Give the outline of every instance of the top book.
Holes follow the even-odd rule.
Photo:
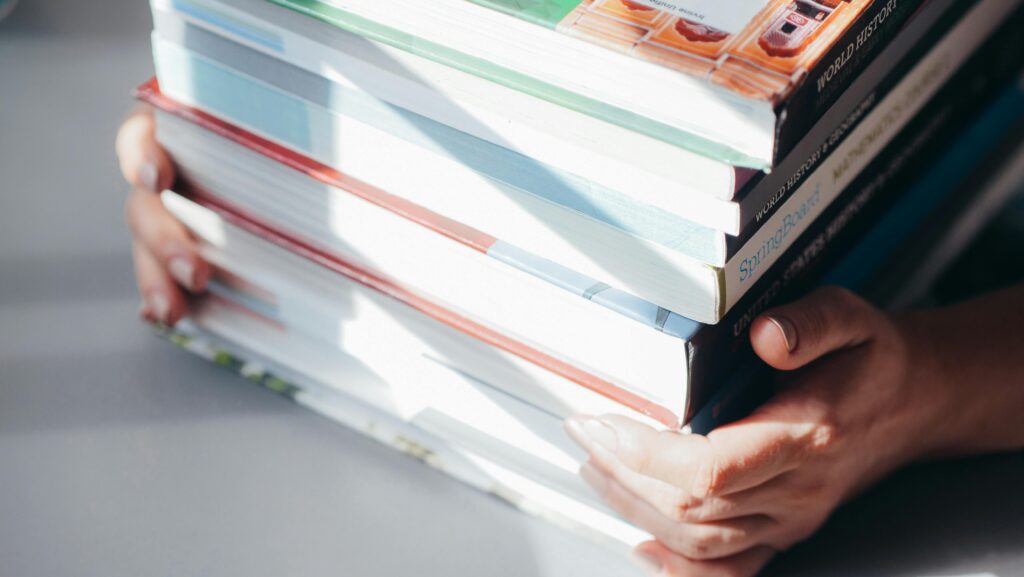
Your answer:
[[[768,170],[780,160],[905,22],[923,0],[595,0],[340,0],[270,0],[360,35],[442,63],[734,166]]]

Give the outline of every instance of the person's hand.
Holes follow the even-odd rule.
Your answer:
[[[917,369],[918,341],[894,320],[847,291],[827,287],[798,302],[768,312],[757,319],[750,330],[754,350],[765,362],[784,372],[776,396],[749,417],[703,436],[657,431],[624,417],[575,417],[566,422],[567,432],[591,454],[581,473],[585,479],[616,511],[658,539],[638,546],[635,557],[656,575],[748,577],[758,572],[773,556],[814,533],[840,503],[902,464],[930,452],[934,444],[928,433],[941,427],[943,416],[953,410],[950,397],[929,388],[928,379],[909,374]]]
[[[133,256],[138,288],[143,300],[140,314],[149,321],[173,325],[187,313],[188,307],[187,293],[198,293],[204,291],[211,269],[199,256],[195,243],[186,230],[166,209],[157,194],[175,182],[175,171],[171,159],[158,143],[155,136],[155,120],[151,109],[143,106],[130,115],[120,128],[116,142],[116,149],[123,177],[134,187],[126,202],[126,219],[133,236]]]

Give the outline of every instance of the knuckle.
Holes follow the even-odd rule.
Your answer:
[[[723,547],[728,545],[735,540],[730,532],[714,526],[699,524],[689,524],[681,535],[679,546],[681,553],[689,558],[698,560],[712,558],[718,556]]]
[[[824,323],[821,329],[827,329],[833,323],[844,325],[851,324],[859,318],[867,314],[871,314],[873,309],[858,295],[846,288],[833,286],[821,288],[820,294],[827,307],[816,307],[819,319]],[[835,317],[830,320],[830,316]]]
[[[835,403],[826,398],[808,397],[804,403],[804,407],[806,423],[798,439],[801,445],[811,454],[818,454],[831,451],[841,440],[841,426],[840,421]]]
[[[806,339],[812,342],[818,341],[826,334],[830,327],[829,317],[825,307],[817,306],[810,306],[800,309],[799,313],[798,332],[802,343]]]
[[[831,300],[834,300],[840,302],[847,301],[857,298],[855,294],[845,287],[834,285],[831,285],[820,288],[820,292]]]
[[[847,311],[856,311],[865,308],[865,302],[862,298],[852,291],[844,287],[834,286],[828,286],[821,289],[821,294],[826,300]]]
[[[718,493],[723,483],[723,476],[722,469],[717,459],[710,457],[701,464],[696,473],[691,489],[691,495],[699,499],[706,499],[711,497]]]
[[[669,517],[676,522],[681,522],[700,521],[704,516],[702,504],[702,500],[698,499],[682,490],[681,489],[674,499],[672,508]]]

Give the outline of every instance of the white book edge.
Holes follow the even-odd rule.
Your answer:
[[[156,28],[165,38],[182,39],[181,22],[195,25],[345,86],[370,93],[390,103],[438,121],[472,135],[533,157],[551,159],[559,168],[618,190],[643,187],[652,197],[646,201],[681,215],[688,214],[690,202],[700,202],[702,195],[728,201],[736,191],[735,169],[727,164],[453,68],[309,19],[309,25],[317,34],[306,36],[287,28],[287,22],[305,18],[269,4],[251,12],[240,10],[222,0],[208,0],[209,4],[239,22],[258,27],[272,24],[281,40],[280,52],[230,29],[175,10],[169,0],[152,0]],[[330,39],[343,45],[343,50],[315,40],[329,27]],[[277,16],[272,23],[258,15]],[[562,127],[557,133],[550,130],[551,126]]]
[[[163,203],[202,243],[202,255],[212,263],[278,297],[279,314],[317,336],[362,357],[373,358],[386,351],[378,351],[380,342],[392,342],[395,347],[422,351],[531,402],[562,418],[576,413],[616,413],[628,415],[660,428],[665,426],[582,385],[560,376],[530,356],[499,349],[472,335],[433,318],[387,295],[360,284],[223,221],[214,213],[170,192],[162,194]],[[644,391],[622,387],[665,407],[678,407],[679,418],[686,404],[668,404],[662,398]],[[675,382],[673,387],[660,393],[674,396],[673,403],[686,400],[686,382]],[[591,340],[584,343],[608,357],[619,355],[624,363],[640,355],[622,355],[620,351],[603,349]],[[683,365],[684,356],[669,349],[665,358]],[[677,348],[685,348],[683,341],[674,338]],[[581,330],[580,335],[594,335],[593,330]],[[528,298],[523,303],[532,306]]]
[[[535,516],[607,548],[623,552],[651,537],[599,507],[573,497],[558,484],[538,480],[537,474],[525,474],[520,463],[506,464],[499,455],[477,453],[445,437],[429,431],[396,415],[367,404],[342,391],[327,387],[304,375],[300,368],[288,367],[286,360],[257,354],[233,341],[228,336],[214,333],[186,320],[175,329],[188,338],[178,341],[184,349],[214,362],[222,350],[247,362],[239,373],[256,381],[269,369],[303,390],[292,395],[294,402],[411,457],[472,487],[494,496],[528,514]],[[356,384],[374,378],[352,358],[351,369],[359,379]]]

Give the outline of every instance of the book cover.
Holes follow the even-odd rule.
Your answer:
[[[704,0],[604,0],[513,2],[481,0],[478,4],[594,45],[603,46],[702,83],[720,92],[747,103],[730,104],[738,118],[751,114],[760,127],[762,113],[753,108],[774,110],[768,139],[773,150],[764,151],[762,141],[730,142],[728,136],[696,117],[678,123],[668,118],[685,117],[685,112],[638,108],[614,98],[584,94],[550,76],[540,80],[522,69],[515,70],[495,64],[492,57],[480,58],[467,48],[456,50],[435,38],[427,39],[374,20],[346,2],[307,0],[270,0],[354,32],[408,50],[621,125],[740,167],[767,168],[774,165],[890,39],[921,2],[913,0],[751,0],[723,3]]]
[[[1024,60],[1024,53],[1013,48],[1019,41],[1014,34],[1024,15],[1020,10],[975,55],[918,116],[903,136],[893,143],[808,234],[781,259],[782,273],[760,280],[748,296],[718,325],[704,326],[690,339],[695,353],[691,365],[693,383],[709,381],[730,382],[725,392],[695,386],[691,392],[694,405],[707,407],[718,403],[749,407],[749,400],[761,397],[750,389],[768,389],[769,374],[755,367],[762,365],[753,355],[747,336],[751,321],[766,309],[796,299],[823,281],[871,295],[882,304],[887,295],[880,293],[880,284],[888,284],[890,293],[898,289],[891,280],[877,280],[876,274],[883,266],[907,271],[915,264],[890,259],[894,251],[911,242],[915,227],[961,187],[973,187],[970,172],[1024,120],[1024,86],[1019,81],[1019,70]],[[747,378],[734,379],[723,366],[747,365]],[[705,429],[723,421],[704,412],[700,426]],[[743,410],[735,406],[722,414],[737,417]],[[997,54],[1014,55],[1006,58],[992,58]]]
[[[721,367],[732,366],[727,360],[743,340],[744,329],[728,321],[724,326],[703,328],[697,323],[584,275],[580,275],[501,242],[480,232],[439,217],[381,191],[371,191],[367,200],[383,205],[390,210],[397,210],[405,216],[515,267],[545,279],[553,284],[627,316],[657,330],[691,342],[699,341],[699,353],[690,355],[692,408],[699,407],[721,375]],[[142,96],[154,103],[188,117],[211,130],[218,132],[315,178],[359,195],[367,195],[366,191],[342,175],[267,141],[255,137],[204,113],[183,107],[161,96],[153,83],[142,91]],[[690,409],[660,407],[670,414],[668,421],[675,425],[685,420]],[[808,250],[804,243],[798,243],[783,259]],[[744,304],[740,316],[753,314]],[[765,291],[755,289],[759,303]],[[809,238],[815,236],[816,228],[807,234]],[[771,284],[778,281],[772,276]]]
[[[489,181],[473,181],[465,187],[456,185],[447,160],[456,160],[470,171],[488,176],[505,196],[515,199],[524,192],[564,209],[552,211],[551,225],[582,217],[714,266],[723,266],[803,181],[795,173],[808,177],[816,167],[842,140],[901,79],[904,74],[960,16],[948,7],[953,0],[931,1],[930,6],[943,22],[919,14],[891,46],[899,57],[871,66],[854,88],[865,97],[847,94],[836,106],[852,111],[831,121],[839,127],[830,133],[818,129],[807,136],[815,138],[813,153],[802,143],[797,167],[789,160],[768,178],[758,178],[756,190],[745,189],[737,203],[718,202],[713,209],[704,209],[688,195],[677,195],[685,212],[676,213],[643,203],[643,197],[613,190],[515,151],[452,128],[414,112],[378,100],[356,88],[350,88],[226,38],[186,20],[176,27],[163,16],[171,13],[157,11],[160,36],[153,36],[163,90],[180,100],[269,136],[311,157],[403,196],[401,185],[387,184],[393,176],[378,177],[353,163],[354,155],[346,144],[367,138],[360,130],[379,131],[416,146],[413,150],[399,146],[396,151],[422,150],[423,161],[439,167],[423,183],[438,179],[440,188],[480,187],[482,192]],[[272,117],[247,111],[281,105],[285,100],[309,126],[335,126],[334,146],[327,147],[317,129],[291,138]],[[736,230],[724,214],[736,212],[753,217],[749,226]],[[484,201],[485,196],[474,194],[463,205]],[[401,156],[403,163],[414,166],[418,157]],[[489,231],[489,227],[462,216],[463,221]],[[498,235],[510,239],[523,226]],[[872,79],[871,91],[860,85]],[[331,158],[326,147],[338,152]]]

